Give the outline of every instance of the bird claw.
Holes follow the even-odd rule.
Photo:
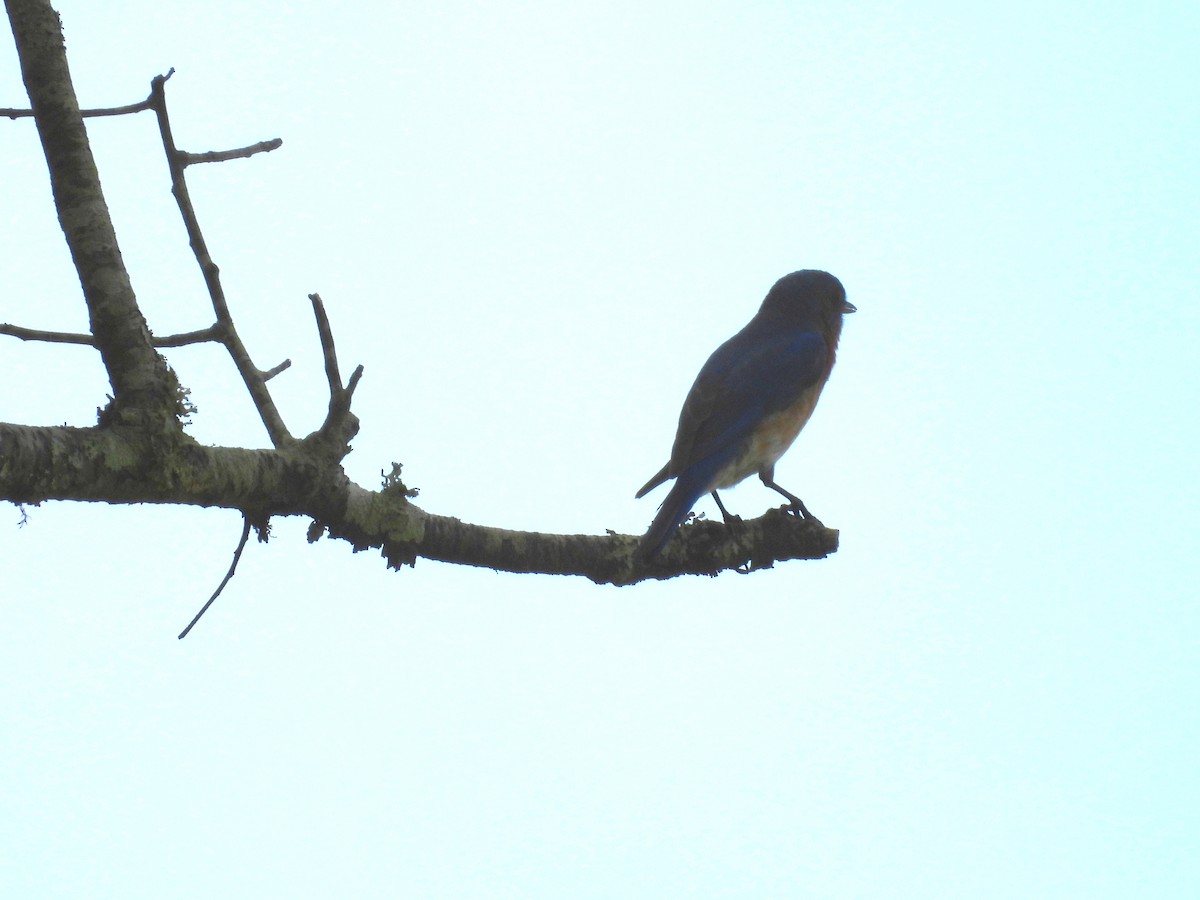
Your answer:
[[[819,527],[824,528],[824,524],[801,503],[792,503],[779,507],[782,511],[804,521],[809,522]]]

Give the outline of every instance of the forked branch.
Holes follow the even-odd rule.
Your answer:
[[[280,146],[273,140],[234,150],[191,155],[176,148],[167,112],[165,85],[171,73],[152,79],[150,96],[139,104],[80,112],[71,86],[58,18],[45,0],[6,0],[36,121],[49,166],[55,203],[83,287],[92,334],[45,331],[4,324],[0,333],[21,339],[95,346],[100,352],[114,390],[114,409],[94,428],[0,424],[0,499],[31,505],[50,499],[114,503],[170,503],[241,510],[247,522],[230,577],[253,524],[262,537],[271,516],[298,515],[311,518],[310,540],[325,534],[351,543],[355,550],[377,548],[393,567],[415,564],[418,557],[512,572],[581,575],[599,583],[624,584],[691,573],[714,575],[723,570],[752,571],[786,559],[819,558],[837,550],[838,532],[778,510],[731,527],[703,520],[684,525],[662,555],[648,562],[637,556],[638,537],[626,535],[554,535],[486,527],[426,512],[411,502],[417,494],[400,480],[398,465],[377,491],[353,483],[340,464],[359,425],[350,405],[364,369],[359,365],[343,383],[329,319],[319,295],[310,294],[329,392],[328,412],[320,428],[297,442],[285,426],[265,384],[290,364],[287,360],[264,372],[254,365],[236,330],[215,265],[199,226],[183,173],[189,164],[245,157]],[[178,207],[211,299],[216,321],[205,329],[159,338],[150,335],[123,266],[83,124],[84,115],[125,115],[146,110],[156,113]],[[157,349],[212,341],[226,346],[254,402],[275,449],[200,446],[181,428],[182,390]],[[15,119],[27,114],[18,110],[0,110]]]
[[[172,191],[184,222],[190,244],[208,290],[216,317],[216,328],[220,341],[227,349],[250,395],[273,444],[277,448],[289,444],[294,440],[286,427],[266,385],[267,375],[254,364],[238,333],[226,300],[218,268],[207,247],[188,190],[185,173],[187,155],[177,149],[172,131],[166,103],[165,84],[173,73],[173,69],[165,75],[156,76],[151,83],[150,108],[155,112],[170,172]]]

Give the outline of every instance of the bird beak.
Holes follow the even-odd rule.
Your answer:
[[[843,301],[843,306],[842,313],[853,313],[857,311],[857,307],[848,301]]]

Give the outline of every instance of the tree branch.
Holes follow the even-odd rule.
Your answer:
[[[108,117],[132,114],[150,109],[150,103],[148,99],[136,103],[118,107],[85,109],[80,110],[81,117],[88,118]],[[11,119],[30,118],[34,117],[34,110],[28,109],[0,108],[0,115]]]
[[[263,381],[265,382],[270,380],[289,368],[292,364],[291,359],[284,359],[283,361],[270,369],[260,373]]]
[[[22,340],[95,346],[95,337],[89,334],[46,331],[25,328],[5,323],[0,323],[0,334],[12,336]],[[222,343],[215,327],[201,330],[162,337],[151,336],[151,344],[156,348],[173,348],[193,344],[209,342]],[[290,361],[286,361],[275,369],[281,369],[290,366]],[[273,370],[272,374],[279,374]]]
[[[331,397],[343,389],[332,331],[327,314],[319,294],[314,293],[309,295],[315,317],[322,349],[326,375]]]
[[[123,424],[159,423],[178,428],[178,384],[151,342],[147,325],[140,311],[120,251],[70,77],[59,18],[45,0],[6,0],[22,72],[46,158],[59,220],[81,282],[95,342],[113,388],[113,420]]]
[[[223,151],[212,151],[201,153],[194,153],[179,151],[181,163],[185,166],[205,163],[222,162],[242,158],[246,158],[259,153],[272,151],[282,146],[282,139],[276,138],[245,147]]]
[[[291,443],[294,439],[286,427],[266,385],[264,374],[253,362],[236,329],[221,284],[218,267],[212,258],[198,222],[186,183],[184,154],[177,149],[171,129],[165,98],[165,84],[170,76],[171,72],[164,76],[156,76],[151,83],[150,104],[156,115],[172,181],[172,191],[183,219],[192,249],[208,289],[216,317],[221,341],[225,345],[239,372],[274,446],[279,447]]]
[[[279,515],[300,515],[314,519],[310,540],[324,533],[350,543],[355,550],[378,549],[393,568],[415,564],[418,557],[511,572],[585,576],[595,582],[620,585],[687,574],[715,575],[724,570],[754,571],[784,560],[822,558],[837,550],[838,532],[776,509],[734,527],[701,519],[685,525],[659,558],[646,563],[637,556],[638,535],[557,535],[507,530],[465,523],[453,517],[433,515],[411,503],[412,492],[393,476],[380,491],[369,491],[350,481],[336,460],[314,456],[304,443],[276,451],[201,446],[183,434],[171,445],[133,429],[116,432],[105,428],[35,427],[0,423],[0,496],[16,504],[36,504],[49,499],[120,503],[166,503],[237,509],[257,520]]]
[[[95,346],[95,340],[93,336],[88,334],[57,332],[30,329],[3,323],[0,327],[0,334],[12,336],[24,341],[76,344],[82,345]]]

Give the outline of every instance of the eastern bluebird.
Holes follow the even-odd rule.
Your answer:
[[[786,497],[794,510],[807,519],[812,517],[802,501],[773,481],[774,464],[790,446],[811,415],[833,367],[844,314],[856,311],[837,278],[822,270],[800,270],[777,280],[751,321],[710,356],[697,377],[683,405],[670,461],[637,492],[638,499],[671,477],[676,480],[640,544],[639,554],[650,559],[659,553],[702,495],[711,492],[725,518],[729,518],[716,492],[757,473],[763,484]]]

